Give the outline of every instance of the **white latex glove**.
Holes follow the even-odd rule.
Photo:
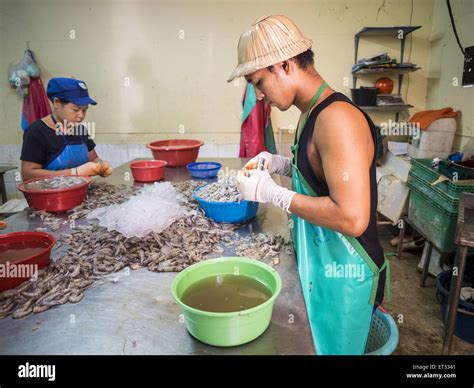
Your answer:
[[[262,158],[264,162],[264,168],[268,170],[270,174],[278,174],[287,176],[291,178],[292,168],[292,162],[291,158],[286,157],[279,155],[274,155],[265,151],[260,153],[245,164],[244,169],[250,170],[253,169],[257,169],[258,159]]]
[[[289,208],[293,197],[296,193],[276,184],[267,171],[261,170],[240,170],[237,175],[237,187],[242,196],[245,200],[266,203],[270,203],[278,207],[287,212],[289,212]]]

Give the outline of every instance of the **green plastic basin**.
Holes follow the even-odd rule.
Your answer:
[[[187,329],[193,337],[209,345],[225,347],[241,345],[250,342],[262,334],[270,324],[274,303],[281,290],[281,278],[275,270],[266,264],[251,259],[239,257],[224,257],[202,261],[190,266],[177,275],[172,284],[172,295],[180,307],[184,316]],[[196,282],[209,277],[219,275],[239,275],[251,277],[263,283],[272,293],[271,297],[263,303],[252,308],[240,311],[223,313],[209,312],[196,309],[186,305],[180,300],[186,289]]]

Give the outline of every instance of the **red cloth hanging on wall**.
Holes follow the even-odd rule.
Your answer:
[[[270,117],[271,107],[262,100],[257,100],[253,86],[254,85],[248,84],[244,94],[242,103],[244,108],[243,119],[241,127],[241,136],[239,157],[246,158],[254,157],[259,153],[263,151],[267,151],[267,147],[265,145],[265,129],[269,123]]]
[[[33,122],[44,117],[48,116],[51,112],[50,104],[40,77],[36,78],[31,78],[30,83],[28,86],[29,91],[27,96],[23,100],[23,123],[24,121],[23,129],[27,129],[24,125],[28,126]]]

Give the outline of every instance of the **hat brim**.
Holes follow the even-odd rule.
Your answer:
[[[304,38],[303,40],[294,43],[284,48],[277,52],[270,53],[257,59],[242,63],[237,66],[227,81],[228,83],[237,78],[254,73],[256,71],[290,59],[308,50],[312,47],[312,40],[308,38]]]
[[[89,97],[75,98],[66,97],[59,95],[49,95],[48,97],[52,103],[54,100],[54,98],[58,98],[65,101],[72,103],[76,105],[97,105],[97,102]]]
[[[97,102],[89,97],[84,97],[80,98],[73,98],[75,99],[68,98],[67,100],[72,103],[76,105],[97,105]]]

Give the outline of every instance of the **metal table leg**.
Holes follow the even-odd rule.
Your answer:
[[[456,267],[458,271],[456,276],[452,275],[450,290],[443,336],[443,342],[442,353],[445,354],[451,352],[451,344],[456,322],[456,318],[458,309],[460,293],[462,282],[464,275],[466,259],[468,251],[468,246],[459,246],[457,251],[455,263],[453,267],[453,271]]]
[[[397,249],[397,254],[398,258],[401,258],[402,250],[403,246],[403,242],[405,234],[406,227],[406,223],[405,219],[402,219],[402,224],[400,228],[399,235],[399,239]]]
[[[426,280],[431,259],[432,250],[433,246],[432,243],[427,240],[425,240],[425,244],[427,244],[426,255],[424,259],[423,268],[422,274],[420,280],[420,286],[423,287],[425,286]]]

